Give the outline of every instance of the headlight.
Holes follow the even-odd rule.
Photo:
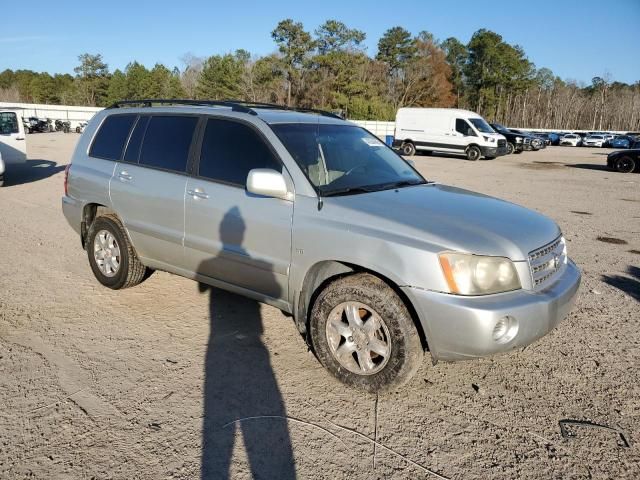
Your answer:
[[[451,293],[462,295],[480,295],[504,292],[521,288],[517,272],[511,260],[504,257],[481,256],[459,253],[441,253],[438,258]]]
[[[521,138],[523,137],[516,137],[515,139],[516,143],[521,143],[523,139]]]
[[[486,141],[493,143],[495,142],[495,138],[491,137],[483,136],[483,139]]]

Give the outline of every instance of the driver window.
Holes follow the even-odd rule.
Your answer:
[[[467,136],[477,136],[467,121],[463,119],[456,119],[456,131],[461,134]]]

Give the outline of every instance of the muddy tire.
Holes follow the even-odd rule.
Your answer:
[[[318,296],[311,310],[310,325],[311,340],[316,354],[323,366],[342,382],[363,391],[374,393],[395,390],[409,381],[423,362],[423,350],[418,332],[411,316],[403,301],[384,281],[370,274],[363,273],[341,278],[329,284]]]
[[[407,156],[411,156],[415,155],[416,151],[414,144],[410,142],[404,142],[401,147],[401,151],[402,155]]]
[[[112,289],[128,288],[137,285],[149,276],[150,272],[140,261],[123,227],[118,218],[112,215],[106,215],[95,218],[90,227],[87,236],[86,249],[90,266],[97,280],[102,284]]]

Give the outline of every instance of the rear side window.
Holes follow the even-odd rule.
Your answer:
[[[139,164],[178,172],[185,172],[190,148],[198,118],[190,116],[152,116],[147,125],[139,160]]]
[[[127,139],[132,126],[136,118],[136,115],[111,115],[104,120],[94,140],[90,150],[90,156],[113,160],[120,160]]]
[[[140,116],[137,121],[126,148],[125,154],[123,160],[127,162],[137,163],[142,142],[150,116]]]
[[[17,116],[14,112],[0,112],[0,134],[4,135],[8,135],[14,133],[19,133],[19,130]]]
[[[227,183],[245,186],[249,170],[257,168],[268,168],[282,171],[281,165],[269,148],[257,133],[251,128],[241,123],[216,119],[210,119],[207,123],[202,143],[198,174],[200,176]]]

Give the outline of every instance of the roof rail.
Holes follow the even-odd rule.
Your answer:
[[[163,105],[179,105],[202,106],[217,106],[228,107],[235,111],[256,115],[254,108],[271,109],[276,109],[306,113],[313,113],[332,118],[343,119],[342,117],[334,113],[327,111],[308,108],[298,108],[269,103],[256,102],[237,100],[202,100],[180,99],[141,99],[137,100],[129,100],[117,101],[107,108],[111,109],[132,106],[152,107],[154,104]]]
[[[165,105],[179,105],[202,106],[219,106],[228,107],[235,111],[257,115],[252,109],[239,104],[235,102],[224,101],[202,100],[180,99],[140,99],[138,100],[129,100],[117,101],[107,108],[111,109],[132,106],[152,107],[154,104]]]

